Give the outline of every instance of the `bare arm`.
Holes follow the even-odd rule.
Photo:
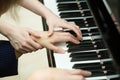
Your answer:
[[[36,50],[42,47],[39,45],[39,44],[32,40],[30,36],[29,37],[29,32],[34,32],[34,30],[29,29],[25,28],[21,28],[17,26],[11,24],[7,22],[0,19],[0,33],[7,37],[12,45],[18,52],[23,53],[31,52]],[[37,36],[35,33],[34,37],[36,35]]]
[[[26,9],[30,10],[35,13],[39,15],[45,17],[43,18],[47,18],[52,15],[56,15],[52,13],[51,10],[50,10],[45,6],[38,0],[20,0],[22,1],[18,3],[25,8],[28,8]]]
[[[53,33],[54,28],[64,28],[69,29],[75,32],[77,36],[78,39],[81,40],[82,40],[82,36],[80,30],[76,24],[72,24],[62,19],[57,16],[56,17],[56,13],[55,15],[50,9],[43,5],[40,1],[36,0],[21,0],[21,2],[19,2],[20,5],[26,8],[39,15],[45,18],[48,26],[49,28],[49,35],[52,35]]]

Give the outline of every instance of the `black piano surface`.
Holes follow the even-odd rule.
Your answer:
[[[82,33],[83,39],[83,41],[79,44],[77,44],[77,45],[70,42],[66,42],[66,46],[68,47],[68,52],[72,53],[71,54],[70,57],[72,57],[71,62],[83,61],[90,60],[96,60],[98,59],[102,61],[99,63],[92,63],[78,64],[74,64],[72,68],[75,68],[88,70],[92,72],[93,73],[91,77],[98,76],[102,76],[106,75],[107,76],[111,75],[120,74],[120,34],[117,29],[115,24],[104,3],[103,4],[103,0],[57,0],[55,1],[59,4],[57,5],[60,17],[68,21],[73,21],[79,26]],[[48,50],[48,58],[51,59],[52,59],[52,66],[55,67],[56,65],[53,54],[51,54],[55,52]],[[120,80],[120,77],[116,77],[118,78],[104,79],[98,79],[101,80]],[[45,25],[44,30],[48,30],[48,28],[46,25],[45,20],[43,20],[43,24]],[[71,31],[69,31],[70,33],[74,35],[75,34]],[[86,37],[90,37],[90,39],[86,39]],[[70,3],[71,2],[73,3]],[[51,57],[53,58],[50,58]],[[51,63],[51,60],[50,61]],[[51,67],[51,64],[50,65]]]

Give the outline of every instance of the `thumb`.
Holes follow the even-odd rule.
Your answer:
[[[50,43],[48,43],[45,47],[56,52],[57,53],[65,53],[65,51],[61,48],[54,45]]]
[[[48,36],[51,36],[53,34],[53,30],[54,28],[50,26],[49,25]]]

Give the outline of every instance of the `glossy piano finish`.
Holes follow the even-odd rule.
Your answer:
[[[93,75],[89,77],[86,77],[86,80],[119,80],[119,72],[117,72],[116,65],[116,64],[112,55],[112,53],[110,49],[112,47],[108,47],[112,44],[107,44],[105,37],[105,34],[103,34],[105,30],[101,31],[103,29],[101,25],[98,24],[96,18],[97,16],[94,15],[90,6],[91,6],[92,2],[91,1],[95,2],[93,1],[95,0],[57,0],[53,0],[49,1],[47,0],[43,0],[44,4],[49,8],[57,15],[62,18],[68,21],[73,21],[79,26],[82,33],[83,39],[83,41],[79,44],[77,45],[70,42],[62,43],[61,42],[58,46],[66,50],[67,51],[66,54],[58,54],[52,51],[47,51],[55,54],[48,55],[49,59],[52,59],[52,62],[51,60],[49,61],[53,64],[51,66],[57,67],[58,68],[62,68],[73,69],[73,68],[89,70],[90,71],[94,74]],[[75,36],[74,32],[70,31],[67,32],[69,32]],[[98,5],[94,6],[95,7]]]

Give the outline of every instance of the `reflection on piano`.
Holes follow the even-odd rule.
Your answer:
[[[103,2],[103,0],[49,0],[44,0],[43,3],[55,13],[55,14],[68,21],[73,21],[79,26],[82,33],[83,39],[83,41],[79,44],[74,44],[70,42],[62,43],[58,46],[68,51],[67,52],[66,54],[51,54],[56,52],[48,50],[48,53],[49,65],[53,67],[62,68],[72,69],[73,68],[88,70],[92,72],[92,76],[88,77],[86,77],[86,80],[120,80],[120,73],[119,75],[120,70],[119,69],[120,65],[119,61],[120,55],[119,57],[120,50],[120,46],[119,48],[120,42],[120,36],[113,21],[112,20]],[[45,25],[44,30],[48,30],[48,28],[45,22],[45,20],[43,20],[43,22]],[[72,34],[75,35],[72,31],[68,31]]]

